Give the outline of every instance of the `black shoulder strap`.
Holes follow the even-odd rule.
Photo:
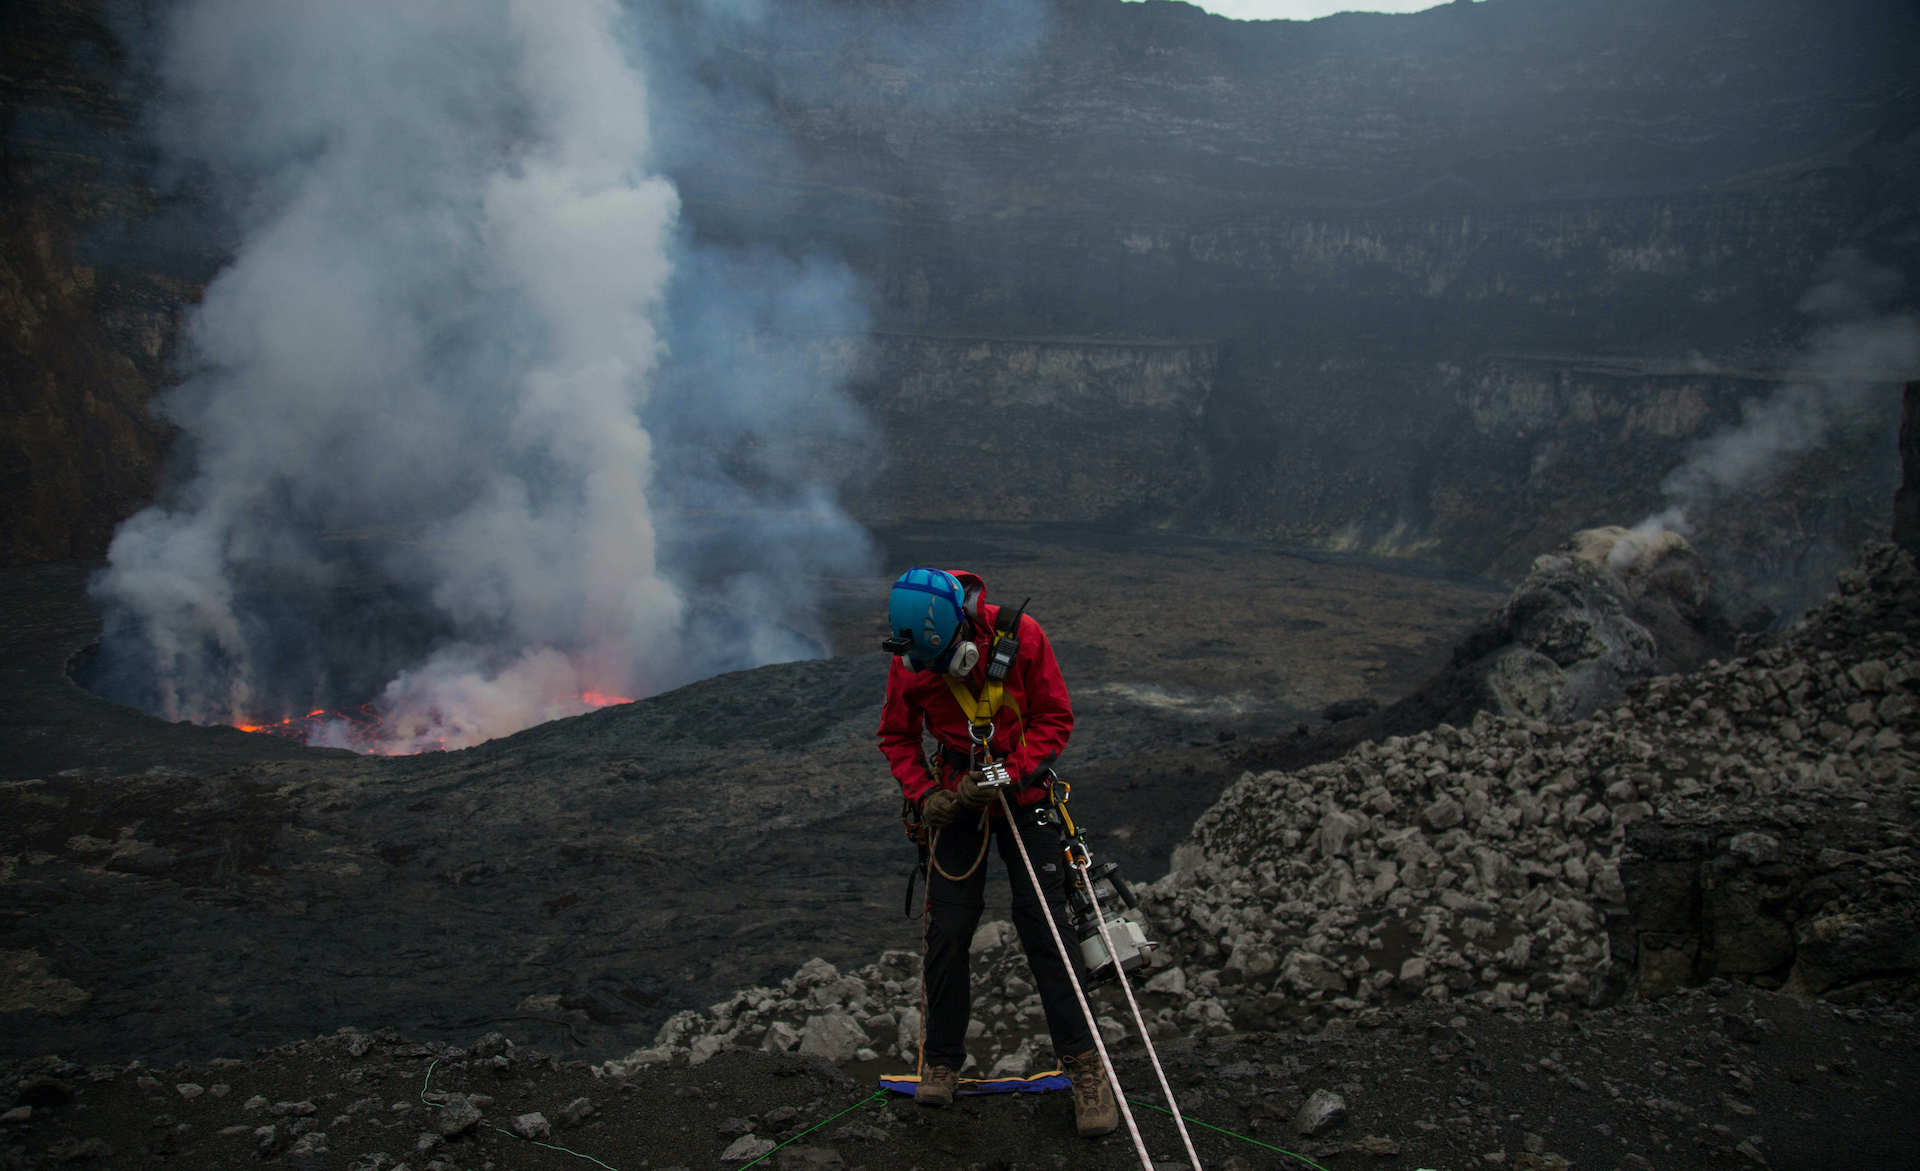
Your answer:
[[[999,690],[1006,680],[1020,649],[1018,625],[1031,598],[1027,598],[1017,610],[1002,606],[996,616],[985,675],[989,694],[986,713],[988,720],[999,705]],[[970,710],[965,701],[961,701],[962,710]]]

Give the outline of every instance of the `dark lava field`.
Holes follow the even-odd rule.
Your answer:
[[[844,967],[915,941],[901,904],[913,855],[898,826],[898,792],[872,742],[887,660],[877,649],[886,584],[901,565],[925,563],[978,570],[995,600],[1027,599],[1053,639],[1078,710],[1075,741],[1061,765],[1097,853],[1141,880],[1157,877],[1193,820],[1243,767],[1242,749],[1319,725],[1326,704],[1349,699],[1393,700],[1444,663],[1453,639],[1503,596],[1494,588],[1394,565],[1294,555],[1235,542],[970,525],[959,541],[934,528],[881,533],[890,560],[871,577],[826,582],[833,657],[734,673],[457,752],[373,759],[228,729],[167,723],[89,694],[70,674],[99,634],[80,564],[43,565],[0,571],[0,850],[6,894],[0,940],[0,1057],[58,1054],[73,1061],[200,1061],[358,1027],[460,1045],[493,1028],[564,1058],[602,1059],[649,1043],[663,1018],[751,983],[777,982],[814,955]]]

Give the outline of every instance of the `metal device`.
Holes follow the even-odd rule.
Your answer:
[[[1074,880],[1068,889],[1068,902],[1089,982],[1098,984],[1114,978],[1119,971],[1135,971],[1145,963],[1147,951],[1158,945],[1148,939],[1136,916],[1137,899],[1119,872],[1118,863],[1108,862],[1095,867],[1074,869]],[[1111,951],[1099,928],[1103,919],[1112,944]]]

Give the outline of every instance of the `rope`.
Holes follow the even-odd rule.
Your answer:
[[[755,1165],[770,1157],[786,1146],[825,1126],[856,1109],[883,1099],[887,1096],[885,1090],[876,1090],[872,1095],[803,1131],[783,1141],[762,1155],[743,1165],[742,1171]]]
[[[937,846],[940,830],[932,830],[928,848],[929,863],[932,870],[948,881],[958,883],[970,878],[980,867],[986,858],[988,845],[992,835],[986,823],[986,810],[982,808],[978,824],[982,834],[980,851],[973,862],[966,871],[958,876],[950,874],[937,862]],[[928,894],[930,899],[931,877],[928,881]]]
[[[511,1137],[518,1138],[533,1145],[560,1152],[592,1163],[608,1171],[618,1171],[615,1168],[593,1156],[574,1151],[564,1147],[521,1136],[515,1132],[487,1123],[488,1128]],[[428,1089],[433,1071],[440,1058],[436,1057],[429,1065],[424,1078],[420,1095],[422,1103],[444,1109],[444,1103],[433,1103],[427,1097]]]
[[[1108,1079],[1142,1165],[1148,1171],[1153,1171],[1153,1165],[1127,1100],[1119,1085],[1116,1072],[1108,1054],[1097,1023],[1078,978],[1073,960],[1061,936],[1016,822],[1004,791],[1000,791],[997,796],[1008,819],[1013,836],[1036,898],[1040,900],[1043,916],[1066,968],[1070,984],[1088,1025]],[[1199,1171],[1197,1161],[1194,1170]]]
[[[1125,995],[1149,1058],[1192,1165],[1193,1171],[1201,1171],[1201,1164],[1156,1051],[1153,1045],[1141,1010],[1133,993],[1125,972],[1120,965],[1110,932],[1094,891],[1094,885],[1083,862],[1076,859],[1074,864],[1079,868],[1095,921],[1112,963],[1116,977]]]
[[[926,878],[926,887],[921,918],[922,938],[919,990],[920,996],[920,1008],[916,1060],[916,1077],[925,1077],[924,1050],[928,1011],[928,995],[926,971],[931,919],[931,894],[933,857],[930,845],[928,853],[929,872]]]
[[[1328,1171],[1324,1167],[1303,1155],[1197,1119],[1190,1119],[1196,1125],[1263,1149],[1276,1152],[1296,1160],[1318,1171]],[[1151,1102],[1144,1101],[1139,1104],[1163,1113],[1179,1115]]]

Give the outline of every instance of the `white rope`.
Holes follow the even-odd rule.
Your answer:
[[[1078,980],[1073,959],[1070,955],[1055,923],[1051,908],[1028,853],[1011,805],[1002,789],[996,793],[1009,824],[1010,829],[1051,935],[1059,952],[1077,1000],[1089,1027],[1105,1073],[1143,1166],[1148,1171],[1153,1171],[1153,1165],[1105,1047],[1097,1022]]]
[[[1120,965],[1110,932],[1094,891],[1094,884],[1084,865],[1077,860],[1073,863],[1079,869],[1098,929],[1112,962],[1117,979],[1124,992],[1164,1096],[1191,1161],[1192,1171],[1202,1171],[1201,1164],[1166,1076],[1150,1038],[1142,1012],[1135,998],[1124,970]]]

